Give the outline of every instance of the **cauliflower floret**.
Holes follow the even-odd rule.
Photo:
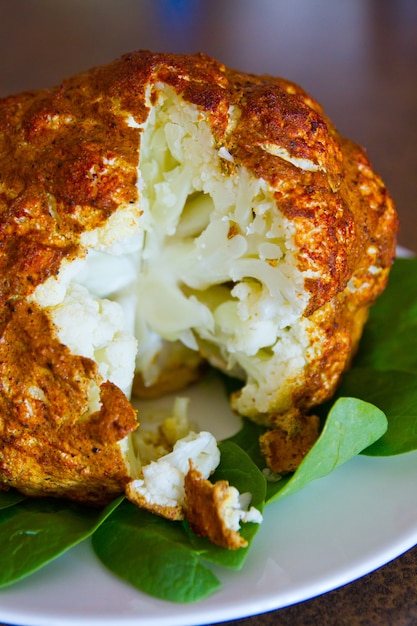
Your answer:
[[[228,507],[227,526],[233,530],[239,530],[241,522],[245,523],[250,522],[259,524],[263,521],[263,517],[259,510],[252,506],[250,504],[252,497],[250,493],[246,493],[240,494],[236,488],[230,486],[229,490],[230,496],[230,502]]]
[[[80,275],[84,268],[86,259],[78,259],[71,261],[64,259],[61,265],[58,275],[52,276],[43,283],[39,284],[35,291],[28,299],[35,301],[40,307],[45,308],[51,307],[60,304],[65,297],[68,286],[74,279]]]
[[[84,231],[81,236],[81,243],[86,249],[91,250],[103,251],[114,256],[123,255],[139,250],[143,244],[143,231],[141,231],[139,223],[139,216],[140,212],[135,203],[125,206],[121,206],[118,211],[112,214],[103,226],[97,228],[90,231]]]
[[[125,331],[124,311],[118,302],[96,298],[82,285],[72,282],[65,285],[65,275],[58,289],[55,285],[56,279],[49,279],[52,289],[54,304],[44,307],[49,313],[51,319],[56,327],[59,339],[69,348],[73,354],[88,357],[97,362],[102,379],[112,381],[129,396],[133,378],[137,348],[137,343],[134,336]],[[42,285],[42,300],[46,300],[47,287],[48,281]],[[33,299],[38,302],[38,295],[36,290]],[[56,295],[59,291],[61,295],[58,302]]]

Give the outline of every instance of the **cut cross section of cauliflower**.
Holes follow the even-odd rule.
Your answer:
[[[199,378],[207,363],[242,381],[240,390],[230,396],[233,410],[268,427],[262,441],[271,470],[276,467],[273,453],[293,437],[281,436],[278,447],[276,432],[295,433],[306,422],[309,442],[317,435],[316,418],[309,418],[310,409],[332,395],[358,344],[370,305],[385,287],[395,250],[397,218],[393,203],[362,149],[340,135],[318,104],[299,87],[284,79],[239,73],[201,54],[187,56],[138,52],[63,81],[58,87],[0,99],[0,206],[2,213],[0,259],[0,485],[34,495],[55,495],[101,504],[122,492],[132,479],[141,479],[141,461],[130,440],[139,423],[130,396],[150,396],[177,389]]]

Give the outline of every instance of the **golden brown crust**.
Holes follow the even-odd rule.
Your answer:
[[[267,430],[260,438],[260,444],[261,452],[265,457],[269,468],[277,474],[284,475],[295,471],[316,441],[319,435],[319,419],[316,415],[306,416],[296,411],[283,417],[278,415],[273,429]]]
[[[100,382],[95,363],[89,359],[72,355],[67,348],[58,342],[49,319],[36,305],[18,301],[15,305],[14,314],[4,328],[0,345],[0,488],[14,487],[26,494],[34,496],[49,495],[66,497],[91,504],[102,505],[124,491],[125,485],[130,478],[118,442],[137,427],[136,413],[122,392],[110,382],[101,384],[100,393],[101,409],[89,415],[89,393],[91,381]]]
[[[57,273],[63,258],[71,258],[82,253],[77,249],[81,232],[101,226],[121,204],[135,201],[137,197],[136,181],[138,153],[138,132],[125,124],[125,118],[110,99],[102,95],[100,85],[77,78],[54,90],[25,94],[0,101],[0,134],[3,138],[3,148],[0,154],[0,169],[1,173],[0,200],[2,215],[0,238],[3,244],[0,259],[1,274],[3,278],[2,298],[28,295],[39,284]]]
[[[185,478],[186,506],[185,515],[192,531],[197,535],[206,537],[213,543],[225,548],[234,550],[246,546],[248,542],[240,536],[239,532],[228,527],[226,523],[226,509],[230,500],[229,491],[229,483],[223,479],[213,483],[203,478],[200,472],[190,463],[190,469]]]
[[[171,505],[158,503],[140,492],[134,480],[126,486],[126,497],[137,506],[172,521],[187,520],[191,530],[197,535],[208,538],[211,542],[222,547],[233,550],[247,546],[247,541],[240,535],[239,531],[229,527],[227,522],[228,516],[228,510],[232,505],[231,501],[230,486],[227,480],[219,480],[213,483],[203,477],[201,473],[190,460],[189,463],[190,467],[184,479],[184,488],[185,494],[183,502]]]

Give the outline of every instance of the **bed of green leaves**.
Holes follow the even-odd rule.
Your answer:
[[[270,502],[287,496],[303,488],[311,481],[324,476],[359,453],[374,456],[386,456],[400,454],[417,449],[417,259],[398,259],[394,264],[388,288],[373,308],[353,367],[345,376],[335,398],[319,410],[324,424],[320,438],[293,475],[275,482],[267,482],[262,471],[265,464],[259,452],[258,437],[262,428],[242,419],[242,428],[238,434],[220,444],[221,462],[212,479],[225,478],[242,492],[251,492],[253,505],[261,510]],[[139,510],[121,497],[103,510],[97,511],[76,504],[48,499],[27,499],[14,492],[0,493],[0,552],[3,558],[0,573],[0,587],[5,587],[33,573],[78,543],[90,537],[95,554],[107,568],[145,593],[174,602],[194,602],[210,595],[220,587],[220,582],[210,568],[210,562],[237,570],[242,567],[258,525],[249,523],[243,526],[242,534],[248,541],[248,547],[231,552],[215,546],[206,540],[195,536],[183,522],[171,522]]]

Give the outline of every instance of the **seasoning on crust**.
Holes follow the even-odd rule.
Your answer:
[[[230,69],[203,54],[181,56],[143,51],[129,54],[111,64],[69,78],[55,88],[20,94],[0,100],[0,326],[2,359],[0,385],[0,487],[15,487],[26,493],[63,496],[94,503],[106,501],[140,475],[140,459],[134,457],[129,440],[138,423],[129,399],[132,388],[149,394],[176,387],[175,364],[181,362],[183,383],[198,378],[204,361],[243,381],[242,388],[230,397],[233,410],[279,432],[293,414],[307,416],[311,408],[331,397],[357,346],[371,304],[384,289],[395,252],[397,217],[391,198],[361,148],[341,136],[316,102],[297,85],[280,78],[246,74]],[[277,439],[274,433],[263,444],[270,458]]]

